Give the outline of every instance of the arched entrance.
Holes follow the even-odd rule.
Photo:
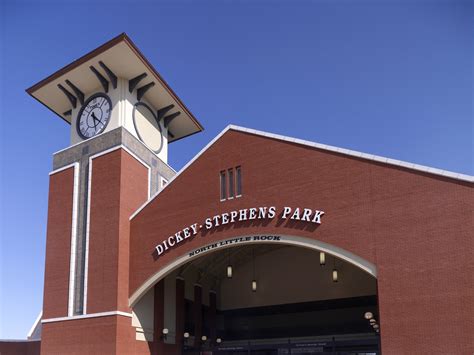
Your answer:
[[[377,294],[376,269],[374,265],[342,249],[321,242],[293,236],[260,236],[256,241],[252,235],[249,240],[236,241],[231,243],[227,240],[205,246],[180,257],[153,276],[141,288],[141,298],[136,293],[133,305],[135,326],[161,333],[159,341],[174,347],[176,353],[195,354],[203,353],[228,355],[253,354],[358,354],[379,353],[379,324]],[[163,297],[163,309],[162,320],[150,322],[151,308],[157,306],[156,297],[158,291]],[[366,313],[372,314],[373,320],[366,319]]]

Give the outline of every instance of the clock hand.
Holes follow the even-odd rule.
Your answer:
[[[95,122],[96,121],[101,122],[101,120],[100,120],[96,117],[94,111],[91,115]],[[94,126],[95,128],[97,126],[97,122]]]

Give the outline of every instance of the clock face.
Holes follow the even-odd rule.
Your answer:
[[[163,144],[163,140],[162,129],[160,124],[157,119],[155,114],[149,106],[142,102],[138,102],[135,106],[133,112],[133,122],[139,138],[144,143],[154,152],[157,154],[162,150]]]
[[[77,119],[77,133],[84,139],[88,139],[104,131],[110,119],[112,106],[110,98],[106,95],[102,93],[97,93],[88,98],[88,99],[80,109]]]

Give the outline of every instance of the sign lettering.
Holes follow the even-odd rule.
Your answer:
[[[231,211],[209,217],[205,219],[203,223],[194,223],[186,227],[165,239],[155,247],[158,257],[171,248],[177,247],[184,241],[197,235],[200,230],[208,231],[220,226],[254,220],[275,219],[276,217],[281,220],[292,220],[305,222],[318,225],[321,224],[321,219],[325,212],[320,210],[315,210],[307,208],[297,208],[285,207],[277,217],[277,208],[274,206],[265,206],[261,207],[255,207]],[[269,237],[280,238],[277,236],[254,236],[250,237],[235,238],[234,244],[235,243],[244,241],[249,241],[253,238],[258,238]],[[216,243],[216,247],[221,243],[231,243],[234,239],[230,239],[222,242]],[[209,248],[215,244],[202,248]],[[198,251],[194,252],[201,252],[206,250]]]

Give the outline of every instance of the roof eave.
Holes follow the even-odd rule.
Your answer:
[[[46,85],[76,68],[86,62],[90,60],[116,45],[123,42],[129,46],[129,47],[154,76],[156,80],[157,80],[188,116],[196,127],[195,131],[185,136],[188,136],[203,131],[204,128],[192,113],[153,66],[142,53],[125,32],[119,35],[93,50],[60,69],[27,89],[26,92],[35,99],[49,109],[66,122],[70,124],[70,122],[34,96],[34,93]],[[184,136],[174,140],[170,140],[171,143],[185,137]]]

